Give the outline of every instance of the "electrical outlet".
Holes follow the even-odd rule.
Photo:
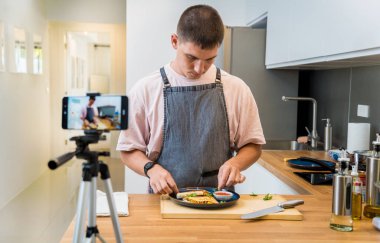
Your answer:
[[[369,116],[369,106],[367,105],[358,105],[357,112],[357,116],[368,118]]]

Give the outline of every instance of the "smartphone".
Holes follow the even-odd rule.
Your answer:
[[[128,99],[126,96],[108,95],[102,96],[68,96],[63,98],[62,103],[62,129],[81,130],[99,130],[103,131],[114,130],[123,130],[127,129],[128,119]]]

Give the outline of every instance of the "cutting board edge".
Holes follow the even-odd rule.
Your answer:
[[[220,217],[220,215],[202,215],[207,217],[201,218],[196,215],[187,214],[183,215],[178,214],[172,215],[174,214],[161,214],[162,218],[165,219],[211,219],[232,220],[230,219],[237,220],[241,220],[240,215],[223,215],[223,217]],[[287,218],[279,217],[275,215],[270,215],[262,217],[255,220],[276,220],[297,221],[302,221],[303,219],[303,215],[301,214],[299,215],[291,215],[293,216]]]
[[[201,215],[205,218],[200,218],[199,215],[189,214],[167,214],[163,213],[161,215],[163,219],[231,219],[238,220],[240,219],[240,215],[231,215],[233,214],[227,215],[223,215],[223,217],[220,217],[220,215],[210,214],[209,215],[207,214]]]

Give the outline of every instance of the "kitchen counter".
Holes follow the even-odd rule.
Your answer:
[[[292,173],[294,170],[286,165],[283,158],[293,158],[301,156],[305,156],[323,159],[328,159],[327,153],[323,152],[303,151],[263,151],[262,157],[258,162],[268,170],[302,194],[300,195],[282,195],[287,199],[303,199],[305,204],[296,207],[304,216],[303,221],[263,220],[246,221],[241,220],[189,219],[162,219],[160,213],[160,195],[135,194],[129,195],[129,203],[130,217],[120,217],[121,229],[125,242],[248,242],[304,242],[308,241],[317,242],[380,242],[380,232],[375,230],[371,223],[371,219],[365,218],[359,221],[354,221],[354,232],[337,232],[329,228],[329,222],[331,211],[332,186],[313,186]],[[109,242],[114,242],[112,223],[109,217],[103,218],[97,217],[97,223],[102,236]],[[71,242],[74,224],[72,223],[61,242]],[[242,197],[249,197],[247,194]]]
[[[262,156],[257,162],[266,169],[300,194],[305,195],[327,195],[331,196],[332,192],[332,185],[312,185],[293,173],[293,172],[298,171],[305,171],[300,169],[296,169],[288,166],[285,160],[288,159],[302,157],[307,157],[332,161],[327,152],[321,151],[305,151],[271,150],[263,150]]]

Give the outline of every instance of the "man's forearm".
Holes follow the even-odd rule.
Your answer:
[[[238,168],[242,171],[247,169],[260,158],[261,154],[261,145],[257,144],[250,143],[244,146],[238,151],[236,156],[231,158],[229,161],[232,165],[237,167]]]
[[[141,175],[145,176],[144,171],[144,165],[149,161],[150,161],[147,157],[142,151],[138,150],[134,150],[132,151],[121,151],[121,159],[124,164],[131,169],[137,173]]]

